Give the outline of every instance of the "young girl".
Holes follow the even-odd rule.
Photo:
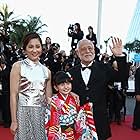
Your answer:
[[[94,124],[93,115],[91,109],[91,104],[89,103],[85,104],[84,106],[80,107],[74,95],[75,94],[71,92],[72,88],[72,83],[71,85],[72,78],[66,73],[62,71],[58,71],[53,78],[54,89],[55,88],[57,92],[57,94],[52,97],[50,105],[50,116],[49,120],[46,124],[46,127],[48,140],[86,140],[84,139],[93,140],[97,140],[97,136],[96,131]]]

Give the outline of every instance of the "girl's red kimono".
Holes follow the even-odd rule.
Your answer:
[[[87,140],[97,140],[97,135],[96,130],[94,124],[93,116],[92,111],[91,112],[92,107],[90,103],[88,103],[81,107],[77,104],[76,99],[70,94],[65,97],[62,94],[58,93],[58,94],[52,97],[52,100],[50,105],[50,109],[48,110],[47,111],[46,131],[47,132],[48,140],[83,140],[86,138],[91,138]],[[49,118],[48,116],[49,114]]]

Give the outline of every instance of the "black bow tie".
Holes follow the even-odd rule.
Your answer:
[[[91,69],[92,66],[88,66],[86,67],[81,67],[81,68],[83,72],[86,68]]]

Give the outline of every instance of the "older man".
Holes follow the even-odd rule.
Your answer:
[[[78,96],[79,94],[80,103],[81,107],[84,103],[91,102],[93,103],[93,112],[95,121],[95,125],[97,130],[97,133],[99,140],[105,140],[110,137],[111,137],[111,133],[108,118],[106,106],[106,91],[107,85],[110,80],[115,80],[120,81],[122,80],[120,75],[122,75],[121,73],[123,72],[126,67],[126,56],[123,54],[122,49],[123,51],[122,41],[118,38],[112,38],[112,48],[110,45],[110,48],[116,59],[118,65],[118,69],[117,71],[113,69],[110,65],[99,62],[94,61],[95,53],[94,47],[93,43],[89,40],[85,39],[80,40],[78,43],[76,51],[78,56],[81,60],[81,64],[76,66],[69,70],[69,72],[71,75],[73,79],[72,83],[73,87],[73,92],[75,92]]]

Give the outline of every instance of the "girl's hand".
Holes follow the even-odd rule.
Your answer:
[[[12,133],[14,136],[18,127],[18,123],[16,122],[12,122],[10,128],[11,133]]]

